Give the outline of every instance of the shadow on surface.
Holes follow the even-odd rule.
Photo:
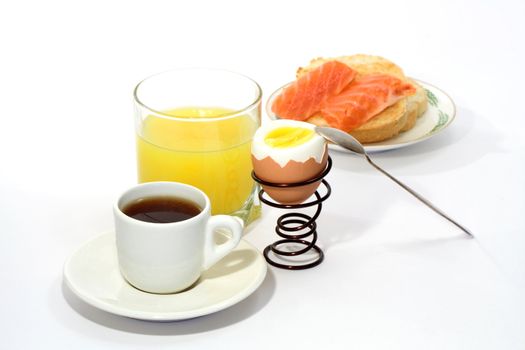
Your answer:
[[[330,250],[333,246],[358,239],[364,235],[369,228],[375,224],[374,222],[367,221],[354,216],[344,216],[334,212],[324,211],[318,220],[320,229],[319,230],[319,240],[324,250]]]
[[[248,249],[244,249],[240,250],[236,250],[230,253],[225,257],[221,259],[220,263],[216,264],[203,273],[200,280],[211,279],[224,277],[226,275],[232,274],[248,267],[253,264],[258,255],[255,251]]]
[[[251,295],[244,300],[231,307],[216,313],[188,320],[171,322],[153,322],[137,320],[115,315],[98,309],[80,300],[67,286],[64,282],[61,282],[62,293],[67,304],[75,311],[86,319],[102,326],[125,332],[139,334],[169,336],[194,334],[208,332],[217,329],[224,328],[247,319],[258,312],[268,304],[272,297],[275,291],[275,279],[272,272],[269,268],[265,279],[260,287]],[[67,322],[66,318],[63,322]]]
[[[397,252],[414,251],[418,251],[424,249],[432,249],[450,244],[451,243],[464,241],[465,242],[472,242],[472,244],[476,244],[474,237],[469,236],[458,229],[457,235],[435,238],[429,238],[413,239],[409,241],[396,242],[392,242],[384,243],[383,246]]]
[[[503,136],[488,120],[468,109],[458,106],[456,118],[447,129],[424,141],[395,150],[373,153],[372,157],[379,165],[384,167],[387,171],[392,170],[394,175],[420,175],[436,173],[458,168],[474,162],[491,152],[505,152],[502,145]],[[332,151],[331,154],[334,159],[334,167],[359,173],[373,173],[377,172],[360,156],[344,152]]]

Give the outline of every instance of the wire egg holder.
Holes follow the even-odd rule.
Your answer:
[[[318,238],[316,221],[320,214],[322,209],[322,203],[331,195],[331,188],[328,182],[323,178],[330,172],[332,165],[332,160],[328,155],[327,165],[323,172],[317,176],[306,181],[293,183],[274,183],[265,181],[261,179],[252,171],[252,178],[261,185],[273,187],[284,188],[297,187],[311,184],[320,181],[324,185],[325,193],[322,197],[317,190],[314,192],[315,199],[299,204],[281,204],[277,202],[266,198],[264,189],[261,188],[258,194],[260,200],[267,205],[281,209],[300,209],[317,206],[315,213],[311,216],[298,212],[289,212],[282,215],[277,219],[275,231],[282,239],[276,241],[265,248],[263,252],[266,261],[273,266],[280,268],[292,270],[298,270],[311,268],[320,264],[324,259],[324,254],[320,247],[316,245],[317,239]],[[311,259],[306,263],[301,263],[287,264],[278,262],[270,256],[271,253],[283,257],[295,257],[313,252],[316,252],[316,257]],[[301,249],[287,251],[280,249],[286,245],[296,245],[305,246]]]

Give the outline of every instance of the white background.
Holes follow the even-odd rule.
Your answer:
[[[49,1],[1,1],[0,6],[0,229],[0,345],[1,349],[72,348],[80,349],[157,348],[209,349],[217,348],[444,349],[525,349],[525,245],[524,198],[525,161],[524,120],[525,4],[520,1],[358,1],[260,1],[88,1]],[[151,74],[177,67],[212,66],[241,72],[259,81],[267,98],[274,89],[293,79],[296,68],[319,56],[347,55],[355,53],[381,54],[399,64],[407,74],[441,87],[453,97],[458,107],[456,120],[446,131],[415,147],[375,155],[377,162],[430,199],[474,232],[477,240],[466,239],[460,232],[354,156],[333,153],[335,167],[328,178],[334,190],[319,221],[320,243],[326,251],[326,261],[317,268],[297,273],[272,269],[261,289],[243,302],[217,314],[185,322],[154,324],[114,316],[85,305],[62,286],[61,270],[66,257],[84,241],[112,227],[111,205],[118,193],[136,182],[131,90],[138,81]],[[277,212],[265,209],[264,217],[245,238],[261,249],[275,238],[271,230]]]

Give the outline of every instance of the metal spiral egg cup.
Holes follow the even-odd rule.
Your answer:
[[[331,195],[331,188],[328,182],[323,178],[330,172],[332,165],[332,159],[328,156],[327,166],[323,172],[314,178],[303,182],[291,183],[276,183],[268,182],[258,178],[256,174],[252,171],[252,178],[261,185],[275,187],[284,188],[297,187],[311,184],[321,180],[326,192],[322,197],[317,190],[314,194],[315,198],[310,201],[299,204],[281,204],[264,197],[265,192],[262,188],[258,194],[261,201],[269,206],[282,209],[299,209],[311,207],[317,205],[315,213],[311,216],[297,212],[290,212],[282,215],[278,218],[275,231],[279,236],[283,238],[266,247],[263,253],[268,263],[276,267],[292,270],[308,269],[318,265],[324,260],[324,252],[315,244],[317,240],[317,227],[316,220],[320,215],[322,208],[322,203]],[[307,263],[285,264],[275,261],[270,255],[271,251],[274,255],[286,257],[299,256],[313,251],[317,254],[316,258]],[[286,251],[279,249],[282,245],[298,244],[304,246],[304,249]],[[307,240],[308,236],[312,239]]]

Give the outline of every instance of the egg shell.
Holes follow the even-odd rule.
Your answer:
[[[304,162],[299,162],[292,160],[288,161],[284,167],[277,163],[273,158],[269,156],[259,160],[252,155],[252,160],[255,174],[261,179],[268,182],[290,184],[309,180],[317,176],[323,172],[326,167],[327,163],[328,154],[326,145],[324,145],[324,152],[320,163],[313,157]],[[267,185],[262,185],[265,192],[274,200],[280,203],[289,205],[302,203],[310,197],[316,191],[320,184],[321,180],[311,184],[294,187],[278,187]]]

